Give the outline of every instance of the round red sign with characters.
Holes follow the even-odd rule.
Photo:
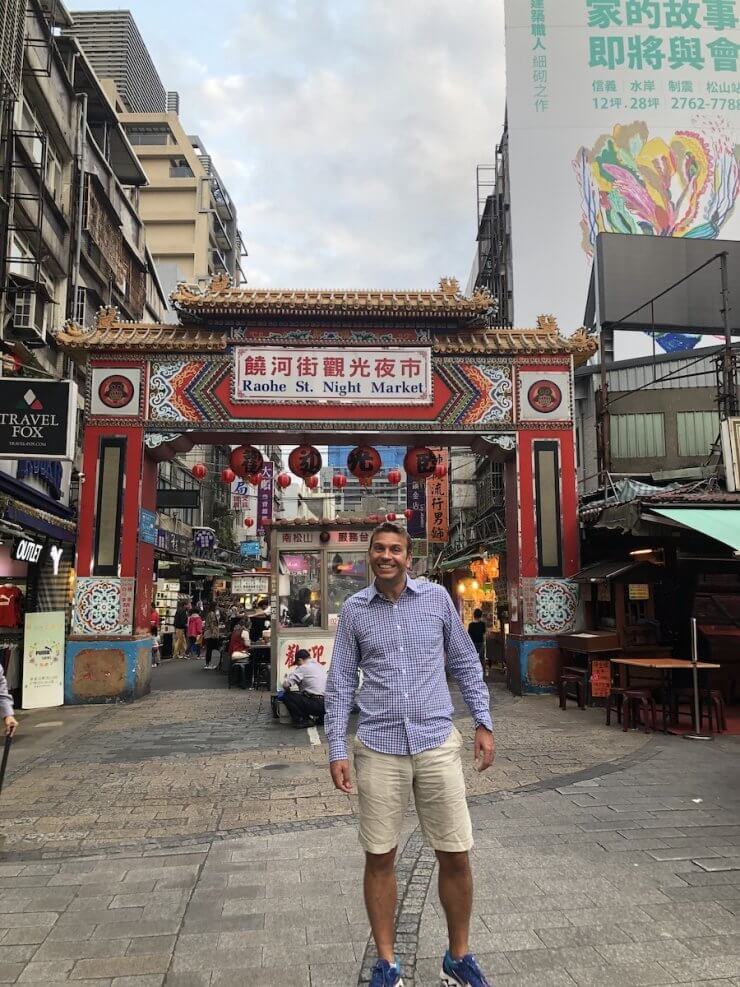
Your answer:
[[[130,379],[122,375],[112,375],[104,379],[99,386],[98,393],[101,402],[106,406],[112,409],[121,409],[130,403],[134,395],[134,385]]]
[[[552,381],[544,380],[539,380],[532,384],[528,391],[528,400],[531,407],[536,411],[543,414],[553,413],[559,407],[562,402],[562,392],[558,385]]]

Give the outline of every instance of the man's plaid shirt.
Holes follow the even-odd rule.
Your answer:
[[[488,690],[484,683],[480,659],[446,590],[440,585],[408,579],[406,588],[395,604],[379,594],[374,584],[349,598],[342,606],[325,695],[325,722],[330,762],[347,758],[346,732],[357,683],[358,668],[363,670],[363,683],[359,694],[360,718],[357,736],[368,748],[388,754],[409,755],[441,746],[450,734],[453,708],[445,675],[445,666],[455,679],[476,724],[492,729]]]

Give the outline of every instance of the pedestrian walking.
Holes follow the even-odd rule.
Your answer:
[[[218,608],[215,604],[211,604],[208,608],[206,614],[204,627],[205,661],[204,669],[212,669],[212,659],[214,652],[218,650],[220,646],[221,635],[220,624],[220,612]]]
[[[187,622],[188,647],[187,654],[187,658],[200,657],[200,643],[204,625],[203,618],[198,610],[193,610],[189,616]]]
[[[474,619],[468,625],[468,633],[478,654],[483,670],[485,678],[486,660],[486,642],[487,626],[483,618],[482,609],[476,608],[473,614]]]
[[[334,785],[345,794],[353,792],[346,734],[360,667],[364,675],[359,700],[360,720],[353,748],[359,802],[359,837],[366,854],[364,882],[365,902],[378,954],[369,987],[401,987],[403,980],[394,952],[397,891],[394,864],[403,819],[412,790],[422,831],[439,862],[439,895],[447,920],[450,944],[442,960],[441,983],[447,987],[491,987],[470,950],[469,929],[473,892],[469,855],[473,840],[461,762],[462,736],[452,723],[453,708],[445,676],[446,667],[457,683],[475,724],[474,759],[479,771],[491,766],[495,751],[488,691],[484,683],[478,655],[445,588],[410,578],[411,540],[405,528],[386,521],[373,530],[369,547],[370,564],[375,578],[372,585],[347,599],[341,610],[325,698],[330,767]]]
[[[186,633],[188,618],[185,602],[181,600],[178,602],[175,614],[173,620],[174,633],[173,650],[173,657],[181,659],[185,657],[186,645]]]
[[[153,624],[151,626],[151,645],[152,667],[156,667],[160,664],[161,644],[161,639],[159,634],[157,625]]]

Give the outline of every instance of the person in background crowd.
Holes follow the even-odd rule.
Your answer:
[[[200,656],[200,638],[203,632],[204,622],[198,610],[194,609],[188,618],[187,623],[188,645],[187,658],[195,657],[196,658]]]
[[[207,609],[204,630],[205,654],[205,669],[211,669],[213,666],[211,662],[214,651],[219,650],[221,633],[220,630],[220,614],[217,606],[214,604]]]
[[[483,618],[483,614],[481,609],[475,609],[473,615],[474,619],[468,625],[468,633],[474,645],[479,657],[485,676],[486,662],[486,640],[487,626]]]
[[[268,624],[270,619],[269,615],[265,610],[266,600],[262,599],[257,602],[254,612],[250,616],[250,639],[252,643],[256,643],[262,639],[266,625]]]
[[[298,590],[296,595],[290,598],[288,604],[288,617],[289,621],[292,626],[306,626],[311,624],[312,615],[310,609],[310,601],[311,593],[310,588],[305,586]]]
[[[152,666],[156,667],[160,664],[161,641],[158,630],[158,626],[154,623],[152,623],[151,627],[152,643],[151,641],[152,655]]]
[[[326,689],[327,673],[326,669],[313,659],[307,649],[298,649],[295,657],[296,663],[294,668],[285,678],[283,682],[284,693],[282,699],[290,714],[294,727],[301,728],[312,726],[322,722],[324,717],[324,697]],[[297,691],[292,691],[293,686],[297,686]]]
[[[179,601],[176,610],[173,621],[174,630],[173,657],[181,659],[185,657],[186,645],[186,633],[188,617],[184,601]]]
[[[155,627],[158,633],[160,626],[160,615],[158,610],[154,603],[153,603],[151,608],[149,620],[151,625]]]
[[[0,665],[0,715],[4,720],[5,735],[11,737],[15,734],[18,724],[14,716],[14,707],[12,697],[8,688],[2,665]]]

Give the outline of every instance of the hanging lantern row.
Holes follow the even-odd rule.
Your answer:
[[[414,516],[414,510],[410,508],[406,508],[403,513],[407,521],[411,521]]]
[[[417,480],[430,478],[433,474],[437,465],[437,458],[431,449],[424,447],[416,447],[408,451],[404,459],[404,468],[408,476]]]
[[[221,480],[226,484],[231,484],[235,480],[236,476],[235,472],[229,467],[227,467],[222,470],[221,475]]]
[[[205,479],[208,474],[207,467],[202,463],[196,463],[191,470],[191,475],[197,480],[201,481]]]
[[[306,486],[310,489],[314,490],[318,487],[319,483],[319,477],[315,475],[311,475],[306,477],[304,481]]]
[[[393,468],[388,471],[387,475],[387,479],[390,484],[394,486],[398,485],[401,481],[402,477],[401,471],[397,468]]]
[[[246,529],[251,529],[255,523],[254,518],[248,516],[244,518],[243,524]]]
[[[347,460],[347,467],[363,486],[370,486],[373,478],[378,472],[381,466],[381,457],[375,448],[370,446],[358,446],[349,453]]]
[[[292,481],[291,476],[287,473],[283,472],[277,475],[277,483],[281,490],[284,490],[291,486]]]
[[[341,490],[345,488],[348,482],[346,477],[342,474],[335,474],[332,478],[332,484],[333,488],[337,490]]]

